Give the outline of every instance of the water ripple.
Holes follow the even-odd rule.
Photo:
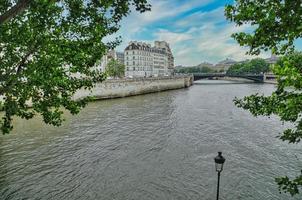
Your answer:
[[[221,198],[235,200],[273,199],[278,200],[289,199],[287,195],[279,194],[273,178],[279,175],[293,176],[300,171],[297,164],[301,158],[301,145],[287,145],[274,137],[285,127],[275,118],[254,118],[249,113],[235,107],[232,100],[236,95],[240,97],[256,92],[267,94],[274,89],[272,85],[251,84],[205,85],[201,83],[188,89],[92,103],[77,116],[73,117],[66,115],[67,123],[59,128],[44,125],[37,119],[28,121],[16,120],[14,132],[10,135],[0,137],[0,199],[68,199],[141,200],[210,199],[214,199],[216,194],[216,175],[213,160],[218,150],[222,150],[227,159],[221,181]]]

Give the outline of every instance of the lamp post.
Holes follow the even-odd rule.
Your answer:
[[[223,165],[225,161],[225,159],[222,155],[222,152],[218,152],[218,156],[217,156],[214,158],[215,162],[216,173],[217,172],[218,172],[218,176],[217,189],[217,195],[216,200],[219,200],[219,193],[220,177],[220,173],[221,173],[223,169]]]

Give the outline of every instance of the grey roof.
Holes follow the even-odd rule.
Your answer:
[[[166,54],[166,51],[165,50],[154,47],[151,47],[151,45],[145,43],[139,42],[130,42],[128,46],[125,49],[125,51],[130,50],[142,50],[152,52],[163,54]]]

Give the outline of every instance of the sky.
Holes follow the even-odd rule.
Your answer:
[[[122,37],[122,43],[116,49],[122,52],[130,41],[143,41],[152,44],[156,40],[164,40],[169,43],[175,58],[175,65],[191,66],[206,62],[216,63],[227,58],[230,58],[238,61],[253,58],[245,54],[247,49],[239,46],[233,38],[231,38],[231,34],[236,32],[249,30],[252,28],[246,25],[238,27],[234,24],[227,21],[224,15],[224,6],[227,4],[232,4],[234,0],[148,0],[152,7],[152,11],[148,12],[142,14],[134,11],[121,22],[121,28],[117,35]],[[261,53],[260,57],[266,58],[270,56],[270,52]]]

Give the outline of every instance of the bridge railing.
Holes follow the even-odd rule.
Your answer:
[[[264,74],[251,74],[239,75],[235,75],[223,73],[193,73],[194,79],[197,80],[203,79],[206,78],[223,77],[227,77],[242,78],[252,80],[258,82],[262,82],[266,79],[265,78]]]

